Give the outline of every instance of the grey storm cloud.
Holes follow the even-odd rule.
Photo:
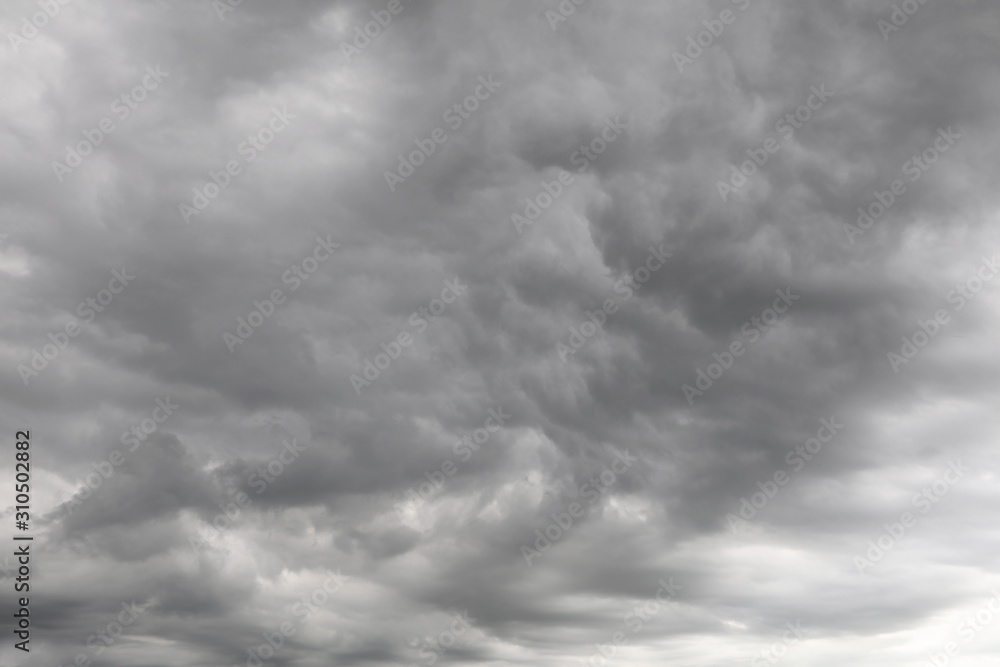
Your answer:
[[[15,0],[2,7],[4,95],[0,96],[0,297],[3,305],[0,418],[8,435],[31,429],[31,653],[0,644],[0,663],[15,665],[396,665],[805,665],[993,665],[1000,654],[997,543],[998,226],[1000,8],[990,1],[850,0],[672,2],[371,0],[105,2]],[[0,487],[11,533],[16,515],[14,458],[5,457]],[[5,609],[14,607],[15,558],[0,561]]]

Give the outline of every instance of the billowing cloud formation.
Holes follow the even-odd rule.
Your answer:
[[[1,352],[4,433],[32,430],[32,653],[0,646],[2,664],[205,665],[662,664],[851,665],[995,664],[1000,607],[996,528],[997,283],[998,9],[991,3],[722,0],[712,3],[323,1],[294,2],[15,2],[4,5],[0,252],[4,319]],[[9,523],[14,523],[14,469],[9,457],[0,484]]]

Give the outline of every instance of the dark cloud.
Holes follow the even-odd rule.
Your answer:
[[[1000,249],[995,224],[998,10],[986,0],[895,4],[916,10],[893,32],[891,2],[724,0],[714,3],[440,3],[315,0],[289,3],[69,3],[24,43],[8,37],[3,58],[0,260],[4,312],[0,414],[9,432],[32,429],[34,547],[31,656],[0,646],[2,664],[67,665],[80,653],[104,665],[243,665],[286,622],[294,627],[266,665],[547,664],[587,661],[620,630],[619,664],[750,664],[800,621],[806,637],[787,646],[788,665],[919,665],[955,640],[969,665],[989,665],[1000,648],[990,626],[967,641],[959,626],[998,590],[995,530],[996,286],[984,279]],[[125,603],[142,611],[98,657],[92,635],[114,621]],[[24,0],[3,8],[4,26],[18,33],[40,6]],[[115,127],[77,164],[68,155],[106,119]],[[675,599],[635,616],[668,578],[680,586]],[[600,475],[626,450],[637,462],[605,484]],[[420,164],[390,191],[401,157]],[[956,460],[969,469],[953,484],[939,482]],[[645,278],[640,269],[656,251],[670,256]],[[857,212],[891,200],[863,229]],[[481,76],[501,85],[472,104]],[[119,292],[107,291],[115,271],[134,275]],[[466,631],[447,634],[463,612],[474,620]],[[893,537],[905,511],[917,522]],[[3,493],[15,495],[9,463]],[[843,425],[826,441],[822,425]],[[333,590],[334,571],[350,577]]]

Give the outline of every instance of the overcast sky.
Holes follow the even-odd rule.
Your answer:
[[[2,665],[158,667],[467,665],[553,667],[607,665],[991,666],[1000,654],[1000,530],[997,525],[1000,212],[1000,8],[991,0],[754,0],[670,1],[445,0],[158,1],[8,0],[0,10],[0,274],[0,421],[6,442],[31,429],[31,654],[15,650],[9,631],[0,648]],[[4,535],[15,533],[13,455],[0,463]],[[3,614],[14,613],[13,579],[3,572]]]

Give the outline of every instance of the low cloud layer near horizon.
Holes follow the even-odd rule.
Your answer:
[[[839,666],[995,665],[1000,651],[1000,490],[997,485],[1000,149],[1000,6],[983,1],[723,0],[712,2],[500,1],[34,2],[15,0],[2,7],[4,94],[0,98],[1,423],[6,441],[30,428],[32,473],[31,654],[0,645],[0,664],[57,667],[86,659],[108,667],[399,665]],[[0,464],[4,536],[14,533],[14,454]],[[12,555],[2,569],[4,614],[14,613]]]

